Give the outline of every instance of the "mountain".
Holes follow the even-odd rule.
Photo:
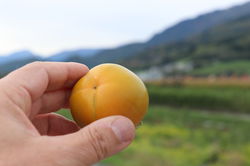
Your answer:
[[[131,58],[129,58],[123,61],[123,64],[130,68],[138,70],[139,69],[144,69],[149,68],[155,66],[164,66],[179,62],[183,62],[193,64],[194,70],[198,69],[199,70],[215,64],[227,63],[231,64],[232,67],[232,62],[241,61],[250,61],[250,14],[249,14],[214,27],[207,30],[202,33],[195,35],[186,40],[181,41],[172,43],[164,44],[154,47],[149,48],[145,50],[139,54]],[[244,71],[240,72],[244,74]],[[222,65],[227,66],[226,64]]]
[[[76,50],[72,50],[64,51],[48,57],[49,58],[45,58],[46,61],[70,61],[71,57],[74,56],[80,56],[85,57],[92,56],[100,52],[102,50],[98,49],[80,49]]]
[[[11,61],[14,59],[15,60],[26,60],[30,59],[32,60],[36,59],[38,60],[40,59],[39,56],[35,55],[31,52],[27,50],[23,50],[23,51],[14,52],[14,53],[8,55],[2,56],[0,56],[0,65],[2,65]]]
[[[93,56],[98,53],[102,49],[77,49],[79,50],[74,50],[66,51],[59,53],[56,54],[49,57],[44,58],[44,57],[37,55],[27,50],[20,51],[4,56],[0,56],[0,77],[5,75],[11,71],[16,69],[28,63],[30,63],[36,61],[59,61],[64,62],[68,61],[84,63],[92,56]],[[89,63],[93,63],[90,59]]]
[[[149,46],[155,46],[172,42],[181,41],[179,40],[184,40],[194,35],[202,32],[214,26],[218,25],[223,24],[229,21],[234,20],[243,16],[250,14],[250,2],[248,2],[248,3],[230,8],[226,10],[215,11],[210,13],[201,15],[196,18],[183,21],[174,26],[169,28],[158,34],[152,37],[146,44]]]
[[[191,37],[203,32],[215,26],[220,25],[244,16],[250,14],[250,2],[237,6],[224,10],[216,11],[198,16],[197,18],[185,20],[175,25],[152,37],[150,40],[143,43],[134,43],[122,46],[112,49],[102,51],[93,57],[98,60],[96,62],[94,65],[107,62],[123,63],[125,60],[137,55],[144,51],[146,49],[159,46],[160,45],[175,43],[176,42],[186,40]]]
[[[88,65],[92,66],[90,67],[103,63],[109,63],[113,62],[114,63],[118,63],[123,59],[129,58],[140,52],[144,49],[145,49],[145,45],[142,43],[133,43],[131,44],[124,45],[114,49],[108,49],[101,51],[92,57],[94,59],[93,63],[89,64]]]
[[[7,74],[11,71],[16,69],[26,64],[31,62],[36,61],[42,60],[42,58],[36,55],[29,51],[25,50],[23,51],[21,51],[13,53],[9,55],[3,56],[0,57],[0,77],[1,77]]]

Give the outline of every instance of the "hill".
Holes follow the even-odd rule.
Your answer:
[[[156,35],[151,38],[146,44],[150,46],[155,46],[172,42],[174,42],[186,39],[213,27],[217,25],[223,24],[229,21],[234,20],[243,16],[250,14],[250,2],[249,2],[242,5],[235,6],[231,8],[224,10],[220,10],[205,14],[201,15],[196,18],[185,20],[172,27],[171,27]]]
[[[193,64],[194,69],[196,70],[216,64],[218,65],[222,63],[230,63],[232,67],[234,61],[246,61],[250,60],[250,47],[249,49],[250,41],[250,14],[236,19],[214,27],[190,38],[186,40],[179,42],[171,43],[162,45],[147,49],[132,58],[126,59],[123,63],[127,66],[134,69],[145,69],[154,66],[164,66],[178,62],[182,62],[189,63]]]
[[[139,43],[131,44],[123,46],[113,49],[109,50],[105,50],[94,56],[98,61],[95,65],[100,63],[109,62],[123,63],[122,60],[126,59],[125,61],[131,57],[135,56],[139,54],[145,50],[149,49],[163,45],[184,41],[211,28],[231,21],[245,16],[250,14],[250,2],[240,5],[224,10],[216,11],[210,13],[204,14],[192,19],[185,20],[173,26],[154,36],[148,41],[144,43]]]
[[[101,51],[101,49],[80,49],[76,50],[70,50],[64,51],[48,57],[43,57],[39,55],[37,55],[27,50],[26,50],[15,52],[9,55],[1,56],[0,57],[0,77],[1,77],[14,70],[28,63],[30,63],[36,61],[57,61],[68,62],[66,61],[85,63],[91,64],[94,62],[90,61],[93,59],[90,57]]]

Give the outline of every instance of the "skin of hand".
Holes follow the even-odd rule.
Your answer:
[[[59,109],[67,107],[70,93],[73,86],[78,80],[88,72],[88,68],[84,65],[78,63],[48,62],[34,62],[23,67],[11,73],[0,80],[0,166],[70,166],[86,166],[91,165],[122,150],[130,144],[134,138],[135,134],[135,128],[132,122],[127,118],[120,116],[112,116],[97,121],[81,129],[72,121],[70,121],[59,115],[52,113]]]

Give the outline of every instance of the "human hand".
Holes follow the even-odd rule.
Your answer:
[[[91,165],[122,150],[130,144],[134,137],[134,126],[132,122],[126,118],[121,116],[113,116],[99,120],[81,129],[73,122],[68,120],[63,117],[53,113],[51,113],[63,107],[67,107],[69,95],[72,87],[76,81],[88,72],[88,68],[82,64],[74,63],[35,62],[13,72],[0,80],[0,166],[27,166],[31,165],[42,166],[80,166]]]

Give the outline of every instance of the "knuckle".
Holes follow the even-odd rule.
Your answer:
[[[34,67],[39,67],[45,62],[39,61],[35,61],[33,62],[28,64],[27,66]]]
[[[98,161],[101,160],[107,156],[108,152],[108,144],[107,140],[108,141],[105,136],[104,132],[100,132],[102,131],[95,129],[97,128],[93,128],[89,130],[88,131],[88,135],[90,140],[89,141],[91,145],[91,147],[94,153],[95,154]]]
[[[67,62],[68,64],[72,65],[79,64],[77,62]]]
[[[21,69],[24,70],[32,70],[30,69],[35,70],[41,69],[44,63],[45,62],[39,61],[35,61],[30,63],[29,63],[22,67]]]

